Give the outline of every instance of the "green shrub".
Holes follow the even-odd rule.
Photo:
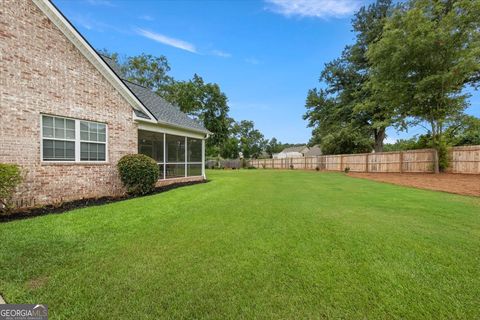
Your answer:
[[[8,201],[11,197],[16,187],[20,184],[22,180],[21,171],[19,166],[14,164],[4,164],[0,163],[0,211],[8,207]]]
[[[155,160],[145,155],[139,154],[130,154],[122,157],[117,165],[121,179],[126,188],[128,193],[135,195],[143,195],[153,190],[158,179],[159,175],[159,168]]]
[[[443,172],[448,168],[449,164],[448,148],[447,144],[443,141],[439,143],[437,148],[439,165],[439,169],[442,173]]]

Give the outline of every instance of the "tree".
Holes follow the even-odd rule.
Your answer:
[[[238,152],[235,154],[230,154],[229,157],[232,158],[237,158],[241,151],[245,159],[246,158],[255,158],[259,157],[266,147],[267,141],[259,130],[255,129],[253,121],[244,120],[232,123],[230,133],[231,135],[227,141],[230,146],[230,150],[235,150]],[[236,143],[236,148],[232,147]]]
[[[132,56],[121,58],[119,54],[114,52],[110,52],[108,49],[100,49],[99,53],[112,59],[119,65],[122,75],[125,79],[148,88],[163,96],[165,87],[169,85],[174,81],[172,77],[167,74],[171,69],[166,57],[162,55],[158,56],[158,57],[143,53],[137,56]]]
[[[473,145],[480,145],[480,118],[475,117],[467,115],[463,115],[453,121],[450,125],[445,131],[445,138],[448,143],[454,146]]]
[[[142,53],[141,55],[137,56],[128,57],[125,62],[120,66],[127,80],[134,82],[150,89],[162,96],[164,93],[165,87],[169,85],[173,82],[173,78],[169,76],[170,66],[166,57],[162,55],[156,57],[149,54]]]
[[[323,154],[335,154],[365,152],[370,152],[372,148],[372,143],[369,129],[362,126],[358,126],[352,118],[354,115],[351,109],[342,105],[334,98],[329,96],[325,90],[312,89],[309,92],[306,103],[307,111],[303,118],[309,120],[309,126],[314,128],[309,144],[320,144]]]
[[[281,152],[284,148],[284,145],[280,142],[274,137],[270,139],[266,145],[265,150],[267,154],[271,157],[273,156],[273,154]]]
[[[229,110],[227,97],[220,89],[217,83],[206,83],[199,75],[195,74],[191,80],[185,81],[175,81],[165,87],[164,98],[169,101],[179,106],[182,111],[201,120],[206,128],[214,134],[206,141],[207,155],[215,156],[221,153],[221,149],[227,142],[229,130],[229,126],[232,120],[228,115]]]
[[[446,154],[443,150],[445,149],[443,135],[446,124],[452,119],[461,115],[468,104],[468,95],[462,91],[466,84],[475,84],[480,68],[480,35],[480,1],[464,0],[418,0],[401,7],[389,18],[385,26],[381,39],[371,45],[367,52],[367,56],[372,67],[372,75],[367,86],[378,101],[388,101],[395,108],[395,112],[403,119],[408,119],[409,124],[427,123],[431,136],[431,146],[437,148],[440,155]]]
[[[313,89],[308,92],[306,103],[307,112],[303,118],[309,120],[309,126],[314,128],[311,143],[318,142],[324,151],[333,150],[340,152],[352,153],[358,150],[367,151],[373,147],[377,151],[382,151],[386,128],[393,122],[392,108],[386,103],[382,103],[378,100],[372,100],[370,91],[364,86],[370,75],[370,65],[366,55],[369,46],[380,38],[382,32],[385,19],[392,10],[391,0],[379,0],[374,4],[362,8],[355,16],[352,22],[354,30],[357,34],[357,38],[355,44],[346,47],[342,53],[341,57],[326,64],[319,80],[326,84],[326,89]],[[325,145],[326,141],[334,141],[335,137],[344,139],[343,147],[337,148]],[[352,140],[349,144],[348,139]]]

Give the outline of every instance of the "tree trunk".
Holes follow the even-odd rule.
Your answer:
[[[375,143],[374,148],[375,152],[383,152],[384,143],[385,135],[385,128],[379,128],[381,129],[376,129],[374,132]]]
[[[437,127],[435,122],[433,121],[431,121],[431,126],[432,130],[431,135],[432,133],[432,144],[434,149],[436,150],[434,156],[434,171],[437,175],[440,171],[439,166],[438,152],[439,148],[437,133]]]

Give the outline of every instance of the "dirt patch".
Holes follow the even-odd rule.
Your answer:
[[[472,196],[480,196],[480,175],[456,174],[440,173],[442,174],[406,173],[356,173],[352,172],[347,175],[352,177],[363,178],[383,182],[423,189],[433,190]]]
[[[38,289],[43,287],[47,284],[48,280],[48,277],[44,276],[41,276],[41,277],[29,280],[28,282],[27,280],[26,287],[29,289],[33,290]]]

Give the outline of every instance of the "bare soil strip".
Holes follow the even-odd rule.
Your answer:
[[[480,196],[480,175],[456,174],[443,173],[441,174],[409,173],[359,173],[351,172],[348,176],[367,179],[400,185],[424,189],[440,191],[464,195],[475,196]]]

